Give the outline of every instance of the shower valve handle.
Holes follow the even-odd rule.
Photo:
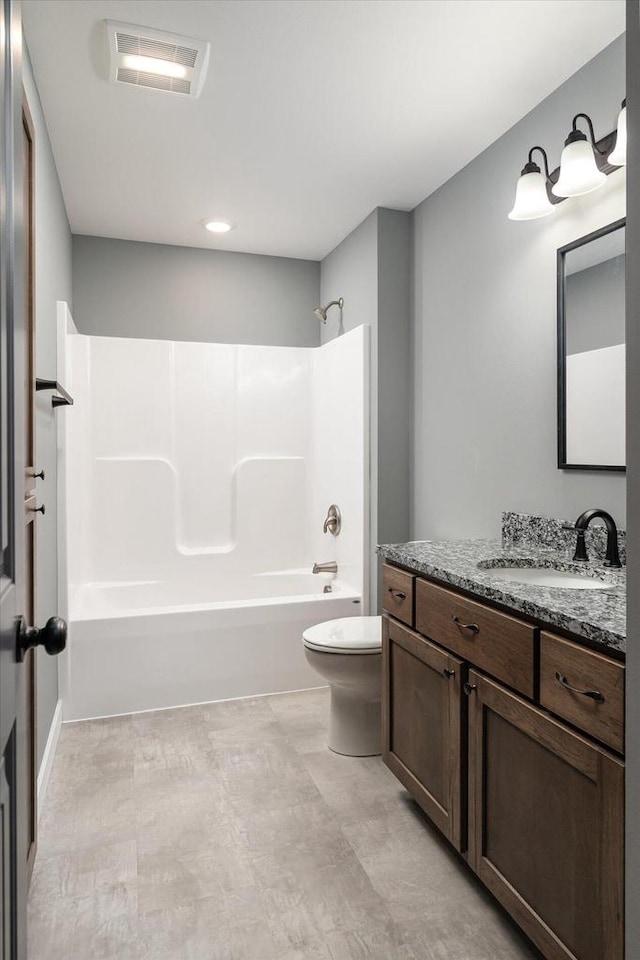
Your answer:
[[[334,536],[338,536],[341,530],[342,521],[340,509],[336,504],[332,504],[329,508],[326,518],[323,524],[323,531],[325,534],[329,532]]]

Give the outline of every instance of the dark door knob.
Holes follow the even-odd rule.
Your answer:
[[[41,645],[49,655],[57,655],[66,648],[67,626],[65,621],[58,617],[51,617],[43,628],[28,627],[24,618],[20,616],[17,626],[17,646],[16,655],[19,662],[23,660],[26,652],[31,648]]]

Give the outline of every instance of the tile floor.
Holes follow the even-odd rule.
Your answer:
[[[329,752],[324,743],[329,695],[323,690],[192,707],[63,726],[40,826],[39,851],[32,882],[29,907],[29,960],[533,960],[537,956],[448,849],[379,758],[344,758]]]

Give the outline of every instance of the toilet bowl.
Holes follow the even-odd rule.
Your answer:
[[[371,756],[381,754],[381,618],[377,616],[335,619],[318,624],[303,631],[303,640],[307,662],[329,683],[331,694],[328,745],[333,752],[349,756]]]

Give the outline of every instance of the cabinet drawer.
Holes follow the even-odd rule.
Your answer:
[[[383,587],[382,608],[393,616],[407,624],[413,627],[414,595],[414,587],[415,577],[401,570],[385,564],[383,568]]]
[[[534,627],[508,615],[492,609],[425,580],[418,579],[416,583],[416,629],[488,673],[529,697],[534,697]]]
[[[571,642],[543,631],[541,635],[540,666],[540,701],[543,706],[619,752],[624,749],[624,687],[625,669],[623,665]],[[587,693],[597,693],[597,697],[588,696]]]

